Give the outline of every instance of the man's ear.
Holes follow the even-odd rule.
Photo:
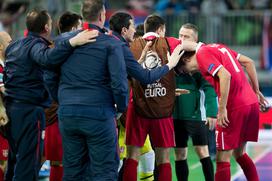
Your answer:
[[[44,28],[46,32],[49,32],[49,24],[45,24],[45,27]]]
[[[127,28],[125,27],[123,27],[121,31],[121,35],[123,35],[127,32]]]
[[[75,31],[77,28],[76,27],[72,27],[71,31]]]

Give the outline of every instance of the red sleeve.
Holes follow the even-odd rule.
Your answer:
[[[218,71],[222,65],[219,60],[214,51],[216,51],[217,50],[212,50],[205,47],[201,47],[196,54],[196,58],[199,66],[200,71],[203,72],[209,73],[210,75],[214,76]]]
[[[232,55],[238,60],[240,55],[240,54],[235,51],[231,49],[228,50],[230,50]]]
[[[181,40],[178,39],[173,37],[166,37],[167,40],[169,45],[171,55],[172,53],[176,47],[180,44],[181,44]]]

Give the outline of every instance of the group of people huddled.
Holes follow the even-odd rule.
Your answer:
[[[165,36],[166,28],[164,19],[157,15],[151,15],[146,18],[144,24],[135,28],[134,19],[128,12],[117,12],[110,17],[108,31],[104,26],[106,15],[105,8],[102,0],[84,0],[82,4],[82,16],[71,12],[65,12],[59,19],[58,27],[60,35],[51,39],[52,19],[46,10],[31,10],[26,17],[27,33],[25,37],[12,41],[10,36],[5,32],[0,32],[0,85],[1,89],[0,106],[0,124],[1,128],[0,143],[0,181],[26,181],[38,180],[38,175],[42,162],[46,159],[51,161],[50,181],[112,180],[137,181],[137,176],[141,180],[149,180],[168,181],[172,180],[172,170],[170,162],[170,149],[175,148],[175,167],[177,179],[181,181],[188,180],[189,170],[187,159],[188,152],[187,143],[190,135],[194,147],[201,163],[205,181],[230,181],[230,159],[232,155],[240,165],[247,179],[251,181],[258,181],[259,177],[254,163],[245,151],[246,141],[257,141],[258,135],[259,110],[265,108],[267,101],[259,90],[257,75],[253,60],[221,44],[205,44],[198,41],[198,27],[189,23],[182,24],[177,38]],[[216,132],[216,169],[215,174],[208,147],[209,143],[208,138],[209,130]],[[243,66],[249,76],[249,82],[245,75]]]

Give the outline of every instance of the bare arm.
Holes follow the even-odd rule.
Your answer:
[[[218,109],[218,115],[217,117],[218,125],[223,127],[227,127],[229,122],[227,115],[227,109],[226,109],[228,97],[229,93],[231,76],[229,72],[223,67],[221,67],[217,73],[218,78],[219,76],[220,90],[220,95]]]
[[[200,43],[192,42],[194,41],[183,40],[181,46],[182,44],[182,49],[186,51],[197,51],[195,50],[199,47],[197,46],[201,46],[202,43],[198,42]]]
[[[243,55],[240,55],[239,60],[240,64],[244,67],[245,67],[246,71],[247,72],[249,77],[252,84],[252,89],[253,87],[254,92],[258,92],[259,90],[259,86],[258,81],[257,74],[254,61],[248,57]]]
[[[6,110],[3,103],[2,97],[0,94],[0,126],[3,126],[7,124],[8,122],[8,118],[6,114]]]
[[[153,43],[151,42],[153,41],[148,41],[142,52],[141,56],[138,61],[139,64],[140,62],[140,64],[145,61],[145,60],[147,53],[150,49]]]
[[[260,91],[259,88],[259,86],[257,74],[254,61],[250,58],[246,56],[242,55],[239,57],[239,61],[242,66],[245,67],[246,71],[248,74],[249,78],[251,82],[252,87],[258,98],[261,109],[267,105],[268,103],[268,102]]]

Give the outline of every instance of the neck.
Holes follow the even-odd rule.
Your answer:
[[[97,26],[102,29],[103,27],[104,29],[104,24],[102,22],[98,21],[89,22],[87,21],[89,24],[93,24]]]
[[[41,33],[40,36],[48,40],[49,40],[49,35],[46,33]]]

